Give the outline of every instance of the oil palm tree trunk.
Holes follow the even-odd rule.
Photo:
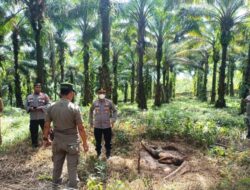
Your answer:
[[[19,59],[18,61],[19,49],[18,33],[18,29],[16,26],[13,30],[12,39],[13,46],[14,60],[14,73],[15,90],[16,106],[20,108],[24,108],[23,102],[22,99],[21,83],[20,79],[19,70]]]
[[[84,53],[83,57],[84,67],[84,89],[83,106],[89,105],[87,104],[91,103],[91,90],[90,86],[89,71],[89,58],[90,60],[89,52],[89,48],[88,44],[85,43],[84,46]]]
[[[161,36],[158,40],[157,45],[157,49],[156,56],[157,64],[156,68],[157,74],[157,82],[155,92],[155,100],[154,105],[160,107],[161,105],[161,86],[160,82],[161,74],[161,63],[163,51],[162,53],[163,38],[162,40]]]
[[[110,17],[110,0],[100,0],[100,14],[102,33],[102,67],[100,68],[100,72],[101,72],[99,76],[100,76],[99,80],[100,82],[100,86],[106,89],[106,94],[109,99],[111,97],[112,89],[112,85],[110,77],[109,69],[108,65],[110,58],[109,59],[110,45]]]
[[[117,68],[118,62],[118,54],[115,52],[114,51],[113,58],[113,69],[114,81],[114,85],[112,93],[112,99],[114,104],[117,104],[118,102],[118,92],[117,94],[118,84]]]
[[[226,107],[225,96],[224,98],[225,94],[225,73],[226,65],[227,51],[228,43],[224,43],[226,44],[222,44],[222,60],[220,68],[219,78],[218,95],[218,100],[217,100],[215,105],[217,108],[221,108]]]
[[[213,48],[213,69],[212,84],[211,100],[211,103],[215,103],[216,93],[216,87],[217,71],[217,66],[219,59],[219,53],[215,48],[214,46]]]

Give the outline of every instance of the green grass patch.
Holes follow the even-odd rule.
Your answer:
[[[3,152],[7,150],[9,146],[13,146],[18,144],[22,142],[29,137],[29,115],[25,113],[25,111],[15,108],[6,107],[4,114],[1,119],[2,120],[1,125],[2,138],[3,142],[0,148],[0,152]]]
[[[146,135],[144,137],[151,139],[155,139],[164,140],[176,137],[185,138],[188,142],[192,142],[198,145],[207,147],[213,144],[218,140],[222,139],[227,141],[234,141],[241,138],[242,133],[245,127],[244,120],[244,116],[238,114],[240,100],[233,98],[228,98],[227,103],[228,107],[223,109],[217,109],[211,104],[186,97],[180,97],[169,104],[165,104],[158,108],[154,107],[152,101],[149,101],[148,107],[151,108],[147,111],[140,111],[137,107],[137,105],[122,104],[118,106],[119,110],[119,122],[123,124],[122,127],[130,126],[130,131],[127,131],[130,135],[133,134],[134,129],[140,126],[146,126]]]

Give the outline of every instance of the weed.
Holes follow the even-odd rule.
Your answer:
[[[90,190],[103,190],[103,183],[98,180],[98,179],[94,177],[91,177],[87,179],[87,189]]]

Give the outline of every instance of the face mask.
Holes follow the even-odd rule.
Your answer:
[[[104,99],[105,98],[105,94],[100,94],[99,97],[100,99]]]

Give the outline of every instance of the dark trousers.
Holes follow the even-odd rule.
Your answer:
[[[111,146],[112,132],[111,128],[102,129],[98,128],[94,128],[94,133],[96,144],[96,150],[98,155],[102,154],[101,153],[102,144],[101,146],[102,138],[103,135],[104,137],[106,152],[106,156],[109,157],[111,152],[111,148],[112,148]]]
[[[40,125],[42,132],[43,130],[45,121],[43,120],[45,119],[40,119],[42,120],[30,120],[30,130],[32,145],[34,147],[38,147],[38,137],[39,125]]]

